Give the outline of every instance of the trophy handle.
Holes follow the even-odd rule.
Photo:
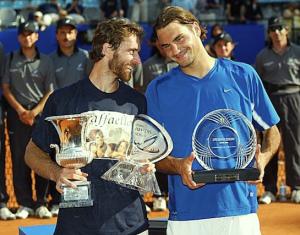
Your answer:
[[[56,144],[50,144],[50,148],[55,148],[56,154],[60,153],[59,152],[59,146]]]

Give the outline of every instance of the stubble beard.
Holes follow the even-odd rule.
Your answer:
[[[109,67],[112,72],[117,75],[117,78],[123,80],[121,81],[128,82],[131,78],[131,73],[126,71],[126,66],[129,65],[125,62],[122,62],[119,57],[118,53],[114,53],[113,57],[109,62]]]

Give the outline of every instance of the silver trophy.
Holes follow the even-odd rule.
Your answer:
[[[208,183],[225,182],[240,181],[257,180],[259,176],[259,170],[253,166],[254,164],[253,160],[256,150],[256,133],[251,123],[242,113],[229,109],[218,109],[207,114],[199,121],[194,130],[192,138],[192,147],[197,160],[204,170],[194,170],[193,178],[196,183]]]
[[[141,173],[141,167],[148,163],[154,163],[168,156],[173,147],[172,140],[167,132],[158,122],[146,115],[138,115],[133,118],[131,129],[131,137],[123,159],[117,163],[102,176],[103,179],[109,180],[130,188],[138,190],[143,193],[146,192],[152,192],[160,196],[161,192],[154,173]]]
[[[87,120],[91,117],[86,113],[75,115],[56,116],[48,117],[44,120],[50,121],[54,126],[59,136],[60,142],[60,147],[56,144],[51,144],[50,147],[55,148],[56,152],[56,162],[61,166],[65,168],[69,168],[78,169],[85,166],[91,162],[93,158],[91,152],[87,150],[85,142],[85,132]],[[77,207],[85,207],[93,205],[93,201],[91,197],[91,186],[89,181],[74,181],[77,187],[75,188],[71,188],[63,184],[62,187],[63,193],[61,197],[61,201],[59,205],[60,208]]]

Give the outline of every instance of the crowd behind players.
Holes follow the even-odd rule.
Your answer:
[[[202,21],[208,20],[209,24],[215,20],[222,20],[232,24],[239,23],[237,24],[261,21],[269,18],[274,15],[278,15],[282,14],[285,18],[298,20],[300,16],[299,3],[280,3],[280,0],[275,3],[268,3],[268,1],[250,0],[160,0],[92,0],[88,1],[76,0],[44,0],[38,5],[34,5],[35,1],[25,1],[21,8],[16,8],[17,13],[19,13],[19,17],[17,17],[17,21],[30,20],[34,20],[38,22],[42,30],[48,26],[55,23],[59,19],[67,16],[71,18],[77,23],[90,23],[91,20],[100,20],[105,18],[109,18],[117,16],[125,17],[136,22],[153,22],[162,8],[171,5],[179,6],[189,10]],[[15,2],[13,0],[5,2]],[[9,7],[15,7],[13,5]]]
[[[88,76],[91,68],[91,64],[88,58],[88,52],[76,46],[77,33],[76,24],[85,23],[84,8],[80,0],[71,0],[63,9],[56,0],[51,0],[46,3],[40,5],[30,13],[27,20],[18,26],[18,39],[20,46],[20,50],[4,56],[3,46],[0,44],[0,58],[2,91],[6,101],[2,97],[0,115],[1,132],[0,185],[0,218],[4,220],[19,218],[23,219],[34,215],[40,218],[49,218],[58,214],[59,195],[56,191],[54,184],[36,176],[36,183],[37,201],[32,201],[31,178],[31,172],[24,162],[23,156],[33,128],[39,117],[48,95],[55,89],[62,88]],[[254,0],[245,1],[241,0],[234,1],[202,0],[175,1],[162,0],[157,2],[158,10],[169,5],[177,5],[190,10],[200,18],[204,12],[218,12],[221,8],[228,23],[240,24],[268,18],[268,46],[258,55],[255,66],[265,85],[268,93],[277,109],[283,104],[288,108],[280,113],[281,119],[280,127],[282,132],[283,146],[289,146],[286,161],[287,168],[286,173],[287,185],[291,187],[291,202],[300,203],[300,164],[299,142],[291,143],[291,139],[299,139],[299,120],[296,116],[299,111],[299,71],[300,61],[290,54],[298,55],[300,48],[290,42],[288,35],[289,29],[281,18],[273,18],[269,16],[278,14],[276,6],[263,10],[258,2]],[[155,38],[149,42],[154,48],[153,56],[149,58],[134,71],[130,84],[143,93],[151,80],[177,66],[165,56]],[[102,18],[127,17],[134,21],[143,22],[149,21],[149,0],[101,0],[99,6]],[[207,43],[206,48],[211,56],[235,60],[233,52],[236,44],[231,35],[225,32],[221,24],[216,24],[211,27],[211,40]],[[8,196],[5,184],[4,113],[6,116],[9,133],[13,167],[13,184],[19,208],[14,214],[7,208]],[[59,46],[50,56],[40,53],[35,46],[39,31],[52,24],[56,24],[56,38]],[[266,191],[259,199],[260,203],[268,204],[276,200],[277,190],[277,155],[266,170],[266,175],[263,182]],[[154,200],[154,210],[164,210],[166,206],[166,200],[168,191],[166,175],[160,174],[158,177],[164,197],[159,197]],[[287,56],[287,65],[292,67],[290,74],[281,72],[285,69],[272,69],[267,66],[273,59],[280,63],[285,62]],[[286,18],[299,15],[299,6],[290,3],[281,13]],[[277,80],[271,81],[271,88],[268,73],[280,74]],[[295,116],[286,117],[287,113],[295,112]],[[280,82],[281,76],[286,77],[286,81]],[[22,77],[27,81],[23,83],[19,81]],[[37,82],[38,75],[44,80]],[[51,201],[46,200],[50,193]],[[286,130],[296,130],[291,132]]]

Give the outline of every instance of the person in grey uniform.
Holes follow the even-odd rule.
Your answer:
[[[9,133],[13,170],[13,181],[15,194],[19,207],[16,213],[16,217],[24,219],[31,215],[35,215],[41,218],[50,218],[52,215],[45,206],[46,200],[46,189],[48,184],[47,180],[35,174],[35,185],[37,200],[33,202],[32,195],[32,190],[31,169],[25,164],[24,157],[26,146],[30,139],[33,128],[38,121],[40,113],[41,113],[48,97],[53,90],[55,85],[54,71],[51,59],[47,56],[39,52],[35,45],[39,37],[37,24],[33,22],[24,22],[18,26],[18,39],[20,46],[20,50],[11,53],[7,56],[5,70],[2,82],[3,94],[8,103],[7,112],[7,124]]]
[[[5,124],[4,120],[6,111],[5,110],[5,102],[2,95],[2,91],[0,91],[0,219],[5,220],[12,220],[16,218],[14,214],[7,208],[7,204],[9,197],[6,190],[6,187],[5,180],[6,182],[5,171]],[[0,79],[1,81],[3,75],[4,61],[4,52],[2,43],[0,43]]]
[[[58,45],[57,50],[53,52],[50,56],[53,62],[55,71],[55,76],[57,88],[62,88],[70,85],[80,80],[88,77],[92,67],[92,64],[89,58],[88,53],[86,50],[81,49],[76,46],[77,32],[78,34],[75,21],[69,18],[65,18],[57,21],[56,32],[56,37]],[[55,183],[49,180],[49,193],[52,199],[49,203],[51,209],[50,211],[53,216],[57,216],[59,209],[60,195],[55,188]]]
[[[273,104],[280,117],[279,127],[280,127],[285,155],[286,184],[292,188],[291,201],[296,203],[300,203],[300,114],[299,116],[300,105],[300,47],[290,42],[288,35],[288,28],[284,23],[281,18],[275,17],[271,17],[268,22],[268,29],[269,45],[260,52],[257,56],[255,66],[257,71],[261,78]],[[276,200],[277,188],[278,155],[271,160],[265,170],[265,175],[263,181],[265,188],[265,192],[259,199],[260,203],[268,204]]]
[[[88,56],[88,52],[86,50],[78,48],[76,45],[76,41],[78,32],[76,28],[76,24],[73,19],[65,18],[57,21],[56,33],[56,37],[58,45],[57,50],[50,55],[54,65],[57,88],[61,88],[72,84],[84,78],[88,77],[92,66]]]
[[[144,93],[148,85],[154,78],[167,72],[173,68],[178,66],[179,65],[171,60],[171,59],[167,58],[164,52],[160,47],[158,44],[156,39],[152,39],[152,43],[155,50],[155,54],[151,57],[146,60],[143,64],[143,91]]]
[[[167,72],[178,65],[178,64],[167,58],[164,52],[159,46],[155,37],[153,34],[150,41],[150,45],[153,47],[154,53],[154,54],[146,60],[144,61],[142,65],[140,65],[142,72],[138,73],[139,70],[137,69],[134,74],[134,79],[140,82],[138,84],[135,88],[144,94],[148,85],[154,78]],[[138,65],[137,68],[139,67]]]

